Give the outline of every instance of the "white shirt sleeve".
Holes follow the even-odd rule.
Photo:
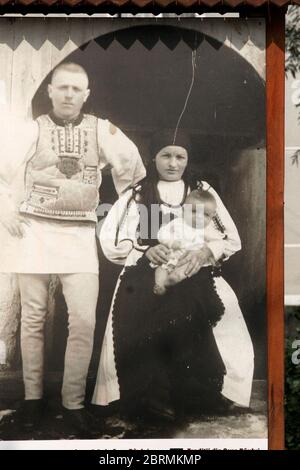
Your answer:
[[[232,255],[240,250],[241,250],[241,241],[236,227],[228,211],[224,205],[221,199],[215,190],[207,183],[203,182],[204,184],[203,190],[209,190],[216,199],[217,207],[216,213],[219,218],[224,228],[224,238],[221,240],[214,240],[206,243],[212,252],[216,261],[223,257],[223,260],[226,260]]]
[[[145,177],[146,171],[140,155],[136,146],[120,129],[116,127],[107,120],[98,119],[98,145],[100,150],[101,166],[103,168],[107,165],[111,165],[111,171],[115,187],[118,194],[120,194],[131,185],[136,183]]]
[[[99,236],[102,249],[107,258],[114,263],[122,265],[124,264],[128,255],[136,241],[136,234],[140,218],[138,208],[136,203],[132,198],[132,190],[128,190],[117,200],[110,210],[102,225]],[[125,240],[131,240],[132,244],[128,252],[128,244],[121,244]]]
[[[2,118],[0,125],[0,207],[2,216],[17,210],[13,201],[12,184],[17,173],[21,166],[29,160],[33,155],[35,151],[38,138],[38,124],[34,121],[26,121],[22,119],[18,119],[10,118],[6,119]]]

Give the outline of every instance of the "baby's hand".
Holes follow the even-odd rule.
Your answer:
[[[171,245],[171,249],[176,250],[177,250],[181,249],[182,245],[180,240],[176,240],[174,241],[173,241]]]

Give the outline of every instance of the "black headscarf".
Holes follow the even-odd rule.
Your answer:
[[[140,197],[139,198],[140,202],[150,208],[152,204],[158,204],[159,202],[157,195],[157,184],[159,180],[159,176],[156,167],[155,158],[159,151],[168,146],[174,145],[184,147],[186,150],[189,157],[191,154],[191,140],[187,130],[179,129],[176,135],[175,142],[174,141],[174,129],[170,130],[163,130],[153,136],[151,143],[151,153],[152,157],[146,169],[147,171],[147,175],[141,183],[141,188],[139,192]],[[186,186],[192,189],[196,189],[198,177],[190,171],[188,163],[183,175],[182,178]]]
[[[182,129],[178,129],[175,137],[175,133],[174,129],[165,129],[160,132],[155,134],[151,140],[151,152],[153,159],[157,155],[160,150],[167,146],[174,145],[179,146],[185,148],[189,156],[191,155],[191,140],[189,135],[188,130]]]

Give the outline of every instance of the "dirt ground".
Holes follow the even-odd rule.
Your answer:
[[[266,387],[264,381],[254,381],[250,410],[242,413],[236,411],[227,415],[214,415],[194,413],[177,422],[170,424],[158,420],[148,419],[144,416],[129,420],[122,417],[116,407],[109,408],[95,407],[90,408],[97,424],[93,438],[98,439],[127,439],[190,438],[202,438],[211,439],[215,438],[230,439],[236,438],[243,439],[250,439],[267,438],[267,419],[265,393]],[[82,437],[74,434],[63,418],[62,410],[56,397],[50,395],[43,418],[38,430],[33,432],[23,431],[18,424],[18,409],[21,403],[21,398],[17,399],[8,393],[15,378],[4,382],[5,397],[0,403],[0,440],[10,441],[15,440],[43,440],[78,439]],[[19,388],[19,381],[15,390]]]

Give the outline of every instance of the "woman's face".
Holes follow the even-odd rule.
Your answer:
[[[167,181],[177,181],[181,179],[187,165],[188,160],[188,156],[187,152],[183,147],[171,145],[161,149],[158,153],[155,158],[156,168],[159,175],[160,179]]]

